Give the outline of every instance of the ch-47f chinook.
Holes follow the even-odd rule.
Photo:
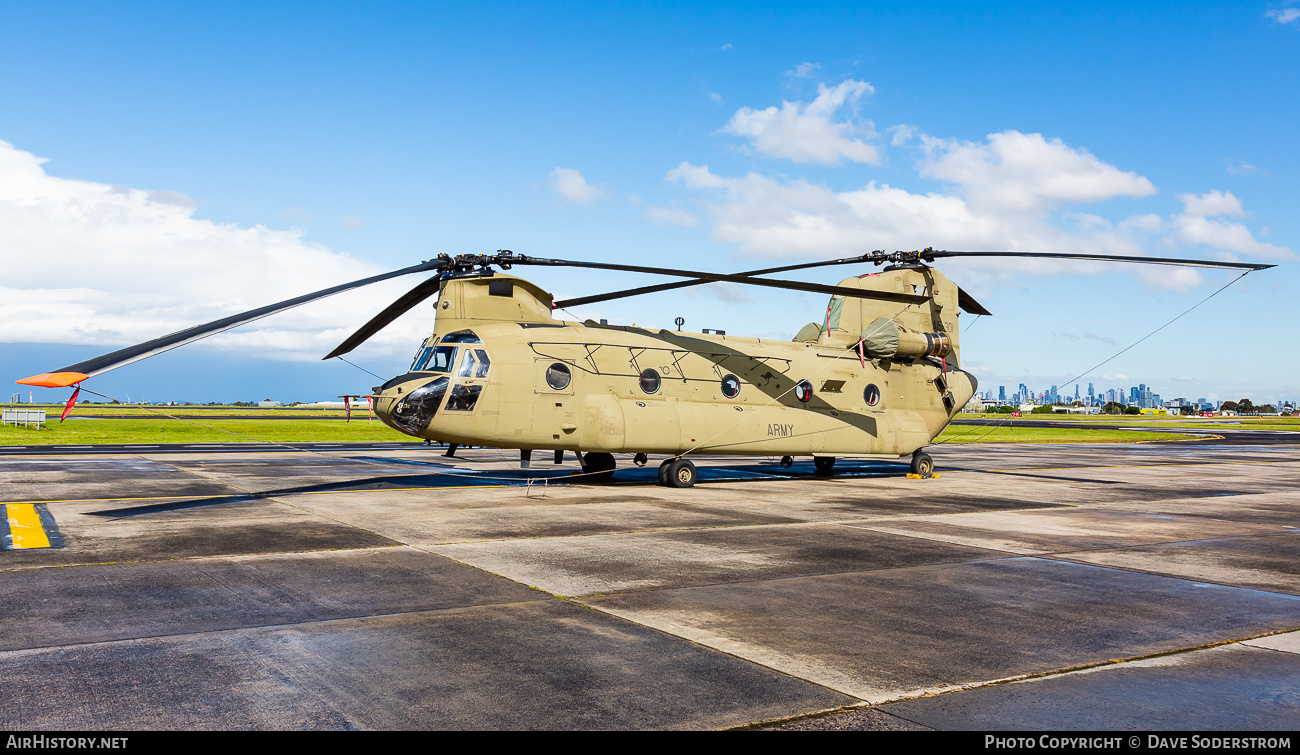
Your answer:
[[[537,258],[501,251],[491,255],[442,256],[414,266],[344,284],[198,326],[18,382],[45,387],[77,386],[89,377],[314,300],[397,276],[432,273],[324,358],[346,354],[414,306],[436,296],[434,332],[421,344],[409,371],[373,388],[374,409],[383,422],[406,435],[453,444],[519,449],[525,463],[533,450],[576,451],[585,471],[603,477],[615,469],[614,453],[632,453],[641,465],[650,453],[669,457],[660,466],[660,484],[687,488],[696,482],[696,468],[688,457],[709,454],[781,456],[787,467],[794,456],[812,456],[819,471],[830,472],[837,457],[912,457],[912,471],[929,477],[934,464],[924,450],[976,391],[977,379],[962,368],[958,310],[986,315],[990,312],[928,263],[950,257],[1039,257],[1257,270],[1273,265],[1146,257],[1028,252],[952,252],[927,249],[917,252],[872,252],[856,257],[728,274]],[[558,320],[556,309],[718,281],[831,294],[822,322],[807,324],[789,341]],[[558,302],[532,282],[498,272],[519,265],[561,266],[668,275],[685,280]],[[846,279],[834,286],[760,277],[804,268],[871,263],[884,269]]]

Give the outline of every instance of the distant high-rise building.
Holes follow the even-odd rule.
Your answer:
[[[999,390],[998,401],[1006,401],[1006,386],[999,386]]]

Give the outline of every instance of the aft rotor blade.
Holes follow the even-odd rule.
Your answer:
[[[327,360],[350,352],[399,317],[431,296],[436,295],[442,284],[442,277],[438,276],[425,280],[383,310],[322,359]]]
[[[728,282],[782,289],[837,295],[849,297],[890,301],[911,304],[928,302],[930,298],[925,295],[875,291],[776,279],[753,278],[742,275],[726,274],[603,263],[597,263],[537,258],[516,259],[513,264],[526,264],[574,267],[655,274],[697,279],[703,282]]]
[[[446,263],[441,260],[432,260],[420,264],[346,283],[199,325],[65,367],[53,372],[26,378],[17,382],[21,384],[49,387],[62,387],[72,385],[85,379],[239,326],[313,301],[381,281],[405,275],[441,269]]]
[[[990,316],[993,314],[988,310],[963,289],[958,286],[958,305],[962,310],[972,314]]]
[[[1221,262],[1196,259],[1137,256],[1037,252],[979,252],[935,251],[928,250],[920,253],[921,257],[927,260],[943,258],[990,257],[1013,257],[1069,259],[1152,264],[1232,269],[1256,271],[1274,267],[1277,265],[1267,264]]]
[[[710,282],[700,278],[667,283],[622,290],[603,294],[560,301],[555,303],[555,308],[562,308],[600,302],[704,284]],[[744,277],[756,276],[826,266],[871,262],[872,256],[883,252],[877,251],[855,257],[790,265],[743,272],[735,274]]]

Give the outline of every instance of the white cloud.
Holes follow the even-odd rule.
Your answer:
[[[862,140],[876,136],[871,121],[831,120],[844,105],[854,106],[861,97],[874,91],[868,82],[848,80],[832,88],[819,83],[819,94],[813,103],[783,102],[780,108],[774,106],[759,110],[747,107],[740,108],[723,128],[724,132],[747,138],[755,149],[766,156],[788,159],[796,163],[812,163],[836,165],[846,160],[874,165],[881,161],[877,147]]]
[[[598,188],[588,183],[579,170],[574,169],[557,167],[549,174],[552,180],[552,188],[569,202],[584,206],[589,206],[595,201],[604,197],[605,193]]]
[[[184,193],[164,190],[147,192],[147,198],[149,201],[161,204],[168,204],[186,208],[198,208],[198,202]]]
[[[695,189],[710,189],[721,188],[727,185],[727,180],[712,174],[707,165],[695,166],[684,160],[678,167],[668,172],[666,179],[672,181],[680,181],[690,188]]]
[[[753,302],[743,286],[727,282],[715,282],[689,288],[685,291],[689,297],[712,297],[728,304],[743,304]]]
[[[1243,176],[1261,174],[1265,172],[1259,167],[1253,164],[1243,161],[1229,162],[1225,170],[1232,175]]]
[[[1150,255],[1150,242],[1164,245],[1172,257],[1185,244],[1206,244],[1220,250],[1275,258],[1289,256],[1291,251],[1257,241],[1244,225],[1214,219],[1205,215],[1245,215],[1234,196],[1218,192],[1182,197],[1189,210],[1165,223],[1157,214],[1134,215],[1118,223],[1069,207],[1122,196],[1143,197],[1156,191],[1148,179],[1105,163],[1086,151],[1040,135],[1010,131],[992,135],[982,144],[936,139],[922,134],[923,154],[918,171],[950,182],[950,191],[916,193],[875,181],[843,191],[799,178],[771,177],[755,172],[742,176],[716,175],[708,166],[684,162],[667,173],[666,179],[707,195],[704,205],[715,241],[737,245],[741,255],[766,258],[843,256],[880,248],[1079,252],[1099,254]],[[944,263],[961,269],[972,291],[995,282],[1005,285],[1026,274],[1114,272],[1115,266],[1089,261],[956,259]],[[1149,285],[1184,290],[1204,282],[1197,270],[1135,265],[1129,271]]]
[[[1148,232],[1155,232],[1160,230],[1162,226],[1162,221],[1160,217],[1153,213],[1148,213],[1129,217],[1119,223],[1119,227],[1123,229],[1135,229]]]
[[[5,273],[0,285],[0,340],[8,342],[87,344],[111,347],[140,342],[196,324],[381,272],[379,268],[305,241],[301,230],[278,231],[259,226],[248,228],[193,218],[195,202],[176,192],[149,191],[49,176],[42,167],[45,160],[0,141],[0,255]],[[295,309],[203,342],[204,346],[241,350],[271,349],[262,355],[293,359],[317,359],[415,282],[400,279]],[[429,330],[433,319],[424,311],[401,319],[373,339],[378,350],[406,352]]]
[[[1281,24],[1290,24],[1300,19],[1300,8],[1291,7],[1283,9],[1266,11],[1266,16]]]
[[[816,70],[820,68],[820,64],[809,62],[805,62],[800,64],[793,69],[785,71],[784,75],[797,78],[809,78]]]
[[[644,216],[649,220],[657,225],[671,224],[686,227],[692,227],[699,224],[699,219],[688,211],[677,208],[664,208],[651,206],[646,208]]]
[[[1184,212],[1171,217],[1177,239],[1189,245],[1205,245],[1218,249],[1245,254],[1266,259],[1293,259],[1294,255],[1290,249],[1258,241],[1244,224],[1214,219],[1219,216],[1247,217],[1239,199],[1230,193],[1214,190],[1201,195],[1182,194],[1178,197],[1184,204]]]
[[[716,92],[712,92],[709,96],[711,101],[715,103],[720,104],[723,102],[723,98],[720,94]]]
[[[1241,218],[1246,216],[1239,199],[1229,192],[1222,192],[1213,190],[1201,195],[1190,194],[1181,194],[1177,196],[1184,204],[1184,215],[1188,216],[1205,217],[1224,215]]]
[[[897,147],[906,145],[918,132],[915,127],[907,124],[901,124],[888,128],[887,132],[892,133],[891,146]]]
[[[935,193],[917,194],[873,181],[858,189],[837,192],[825,186],[798,180],[783,181],[752,173],[744,177],[728,178],[713,174],[708,167],[684,163],[666,176],[693,189],[717,191],[721,196],[709,206],[715,240],[738,244],[743,254],[760,257],[847,255],[873,248],[915,249],[929,246],[960,249],[1054,249],[1062,251],[1114,251],[1117,245],[1130,254],[1138,251],[1136,243],[1116,244],[1111,237],[1120,237],[1107,227],[1085,237],[1071,237],[1034,218],[1009,219],[987,212],[977,212],[961,197]]]
[[[982,144],[921,137],[927,154],[920,166],[920,174],[957,185],[972,205],[992,210],[1031,211],[1053,206],[1061,202],[1094,202],[1118,196],[1140,197],[1154,194],[1156,190],[1149,180],[1132,172],[1125,172],[1101,161],[1085,150],[1072,148],[1059,139],[1046,139],[1040,134],[1011,130],[989,135]]]
[[[296,226],[308,226],[316,224],[314,218],[302,208],[294,207],[283,211],[280,213],[283,220]],[[152,196],[147,197],[152,201]],[[150,192],[151,195],[156,192]]]

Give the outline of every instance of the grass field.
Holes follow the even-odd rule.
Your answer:
[[[1066,422],[1084,424],[1105,424],[1149,428],[1155,431],[1165,428],[1196,429],[1212,430],[1219,429],[1247,429],[1293,431],[1300,432],[1300,417],[1269,416],[1265,417],[1225,417],[1219,418],[1116,415],[1034,415],[1015,418],[1014,423],[1030,425],[1037,422]],[[1006,418],[1010,415],[990,414],[958,414],[957,418],[988,421]]]
[[[1017,418],[1017,424],[1011,427],[950,426],[936,439],[937,443],[1129,443],[1144,441],[1185,440],[1192,436],[1185,434],[1151,431],[1093,429],[1087,428],[1045,428],[1022,425]]]
[[[377,421],[367,422],[363,414],[347,423],[342,419],[224,419],[208,416],[187,416],[186,420],[125,417],[109,419],[72,419],[60,424],[55,414],[52,422],[42,430],[7,425],[0,427],[0,446],[193,443],[256,441],[297,442],[415,441]],[[937,441],[961,443],[1118,443],[1186,438],[1187,436],[1167,432],[1034,427],[1017,419],[1016,426],[991,428],[967,426],[950,427]]]
[[[95,416],[163,418],[167,415],[193,417],[250,416],[319,418],[324,417],[345,417],[344,409],[317,409],[298,407],[281,407],[275,408],[220,406],[165,406],[86,404],[78,403],[70,416]],[[0,404],[3,408],[44,409],[48,416],[56,421],[64,405],[20,404]],[[352,416],[365,418],[366,408],[363,400],[359,409],[354,407]]]
[[[342,419],[230,419],[190,418],[194,421],[125,418],[119,419],[72,419],[60,424],[56,415],[47,427],[41,430],[10,425],[0,426],[0,445],[80,445],[125,443],[148,444],[257,441],[292,442],[417,441],[376,421],[367,422],[364,415],[349,422]]]

